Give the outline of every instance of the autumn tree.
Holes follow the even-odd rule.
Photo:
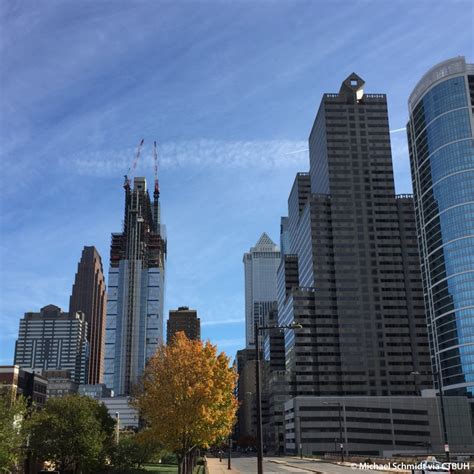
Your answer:
[[[135,402],[143,418],[147,424],[149,433],[166,449],[176,454],[180,465],[180,473],[188,474],[187,455],[196,447],[206,447],[230,434],[234,421],[237,404],[234,394],[236,379],[235,371],[229,366],[229,358],[223,353],[217,355],[217,348],[209,342],[190,340],[180,331],[169,346],[161,345],[147,364]]]

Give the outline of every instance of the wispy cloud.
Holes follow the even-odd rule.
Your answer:
[[[207,320],[201,321],[201,326],[210,326],[227,325],[242,324],[246,321],[245,320],[241,318],[227,318],[229,319],[213,320]]]
[[[406,131],[406,127],[404,127],[402,128],[390,130],[391,135],[392,134],[401,132]]]
[[[308,158],[302,153],[306,149],[301,149],[306,143],[301,140],[235,141],[205,140],[164,143],[159,146],[159,168],[170,169],[186,166],[240,168],[283,168],[300,163],[305,166]],[[67,159],[60,159],[60,166],[76,172],[81,175],[96,176],[109,176],[127,169],[135,152],[133,148],[124,149],[86,152],[78,153]],[[147,152],[145,148],[139,161],[141,165],[150,168],[152,159],[151,148]],[[289,158],[288,155],[296,155],[300,155]]]
[[[234,338],[232,339],[226,339],[216,340],[216,341],[212,343],[217,345],[219,349],[237,346],[242,347],[245,345],[245,339],[243,338]]]

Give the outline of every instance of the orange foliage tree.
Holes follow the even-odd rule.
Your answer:
[[[188,470],[183,462],[194,447],[206,447],[229,435],[234,423],[237,404],[234,392],[237,377],[234,370],[229,366],[229,358],[223,353],[217,354],[217,347],[208,342],[190,340],[180,331],[175,337],[171,345],[161,345],[148,363],[135,399],[135,403],[148,427],[148,435],[152,437],[166,449],[175,453],[181,466],[180,472]]]

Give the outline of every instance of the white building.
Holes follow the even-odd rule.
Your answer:
[[[265,316],[269,310],[276,307],[277,301],[277,270],[280,263],[280,252],[279,248],[270,238],[266,233],[263,233],[255,246],[250,249],[250,251],[244,254],[243,258],[245,277],[245,309],[246,331],[246,348],[254,347],[254,325],[256,321],[262,325]]]
[[[139,427],[139,419],[138,410],[130,405],[130,397],[106,397],[99,399],[106,407],[110,416],[115,419],[119,419],[119,430],[128,429],[134,429]]]

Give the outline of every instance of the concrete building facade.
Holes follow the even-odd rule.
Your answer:
[[[123,233],[112,234],[107,304],[104,383],[118,395],[128,395],[142,373],[147,360],[152,356],[163,339],[163,312],[166,254],[166,235],[165,228],[160,221],[159,191],[155,185],[153,204],[151,203],[145,178],[134,178],[133,190],[127,179],[125,185],[125,211]]]
[[[54,305],[48,305],[40,309],[39,313],[27,312],[20,321],[18,338],[16,342],[15,350],[14,363],[22,368],[39,373],[49,370],[67,370],[71,375],[71,379],[77,383],[85,383],[87,379],[87,367],[89,348],[87,337],[87,325],[84,314],[80,312],[71,314],[62,312],[61,308]]]
[[[87,324],[87,337],[89,344],[88,374],[87,379],[89,384],[101,383],[103,378],[104,364],[105,325],[106,309],[106,287],[101,258],[96,248],[92,246],[85,246],[82,252],[71,294],[69,306],[69,313],[74,314],[80,310],[85,316]]]
[[[47,398],[62,397],[68,395],[78,394],[79,383],[72,380],[70,372],[66,370],[47,370],[43,372],[43,376],[48,380],[47,391]]]
[[[334,452],[339,453],[340,433],[340,425],[342,429],[342,443],[345,454],[387,456],[404,453],[425,455],[443,452],[442,426],[439,402],[439,397],[432,396],[350,397],[310,397],[298,396],[285,402],[285,447],[288,454],[318,455]],[[472,453],[474,441],[470,423],[469,404],[466,397],[446,397],[445,406],[448,422],[447,427],[452,453]]]
[[[237,415],[237,423],[235,431],[237,438],[252,437],[256,437],[256,375],[255,371],[256,365],[256,354],[255,349],[242,349],[237,352],[235,364],[237,369],[238,376],[237,387],[237,396],[239,403]]]
[[[110,416],[115,420],[118,418],[119,422],[119,430],[137,430],[139,426],[139,414],[137,409],[130,405],[131,400],[130,397],[125,397],[121,396],[119,397],[110,397],[100,398],[99,401],[103,403],[106,407]]]
[[[200,318],[197,317],[197,311],[184,306],[179,308],[176,310],[169,310],[169,318],[167,322],[167,344],[171,343],[173,338],[177,332],[184,332],[188,339],[196,340],[200,340],[201,333],[200,330]]]

